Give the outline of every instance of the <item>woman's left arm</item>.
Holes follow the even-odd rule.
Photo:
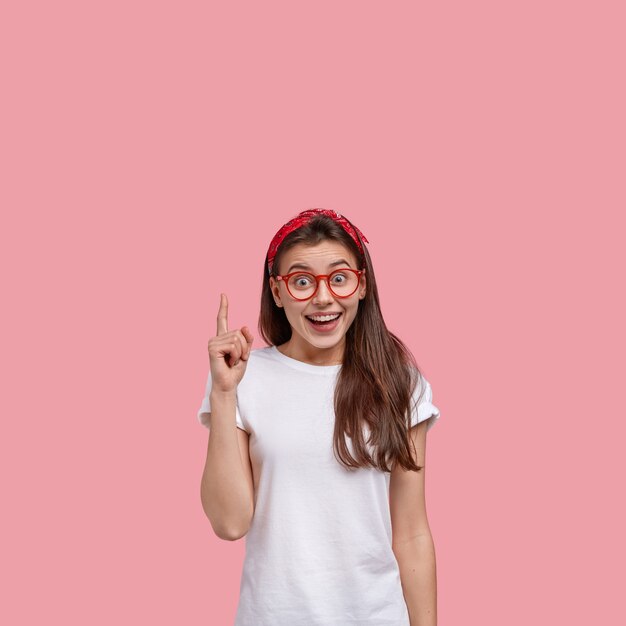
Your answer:
[[[390,481],[390,506],[393,540],[393,550],[399,565],[402,587],[409,614],[411,626],[437,626],[436,562],[434,544],[428,523],[425,504],[424,480],[426,437],[428,419],[411,428],[411,438],[416,449],[412,451],[415,462],[424,468],[418,472],[404,470],[400,465],[392,469]]]

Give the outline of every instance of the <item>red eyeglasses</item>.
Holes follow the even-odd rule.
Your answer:
[[[333,295],[338,298],[346,298],[354,294],[359,286],[361,276],[365,273],[365,269],[357,270],[349,268],[340,268],[327,275],[314,275],[308,272],[298,271],[285,275],[276,275],[276,280],[284,282],[290,295],[297,300],[307,300],[313,297],[317,292],[320,280],[325,279],[330,290]]]

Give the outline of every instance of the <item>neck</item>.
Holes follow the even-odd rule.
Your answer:
[[[326,348],[318,348],[305,341],[297,342],[293,336],[291,339],[277,348],[280,352],[289,357],[307,363],[321,366],[342,364],[345,350],[345,336],[339,344]]]

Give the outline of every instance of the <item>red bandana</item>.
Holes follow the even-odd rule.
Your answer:
[[[357,236],[357,232],[364,242],[369,243],[367,239],[356,226],[354,226],[344,217],[335,210],[315,208],[303,211],[283,225],[275,235],[270,244],[267,255],[268,261],[268,273],[271,274],[274,258],[278,248],[287,235],[309,222],[315,216],[320,214],[327,215],[342,226],[355,242],[363,255],[363,248]]]

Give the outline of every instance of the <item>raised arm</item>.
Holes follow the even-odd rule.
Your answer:
[[[237,540],[247,533],[254,513],[253,481],[248,446],[248,433],[236,426],[236,389],[245,372],[253,340],[250,330],[245,326],[240,330],[227,331],[228,302],[225,294],[221,294],[221,300],[217,320],[217,334],[209,340],[209,351],[212,385],[210,393],[210,429],[206,460],[201,482],[201,499],[203,508],[217,537],[227,540]]]

